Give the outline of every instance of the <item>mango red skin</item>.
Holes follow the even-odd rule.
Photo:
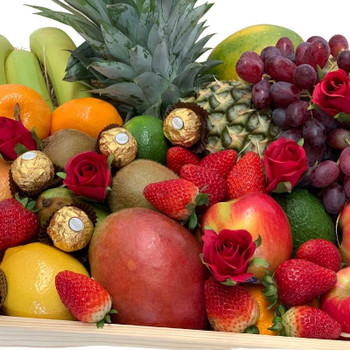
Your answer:
[[[111,214],[98,226],[90,244],[89,253],[89,258],[91,269],[91,275],[107,289],[113,298],[113,306],[118,312],[115,318],[116,323],[139,325],[195,329],[205,329],[207,325],[204,294],[204,281],[207,275],[206,270],[199,257],[202,249],[197,239],[183,226],[164,215],[146,208],[128,208]]]
[[[203,218],[202,225],[202,229],[208,226],[214,229],[217,233],[224,228],[229,229],[246,229],[252,236],[254,241],[261,236],[261,244],[256,250],[253,257],[261,257],[266,259],[270,265],[269,270],[273,273],[279,265],[291,257],[292,251],[292,239],[291,230],[288,219],[280,205],[270,196],[264,193],[249,193],[239,198],[230,201],[217,203],[210,207],[206,212]],[[248,272],[252,272],[260,281],[265,275],[265,268],[254,266],[248,268]]]

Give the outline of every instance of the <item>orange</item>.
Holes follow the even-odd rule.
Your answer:
[[[268,309],[269,303],[265,298],[263,291],[263,285],[259,284],[241,284],[257,301],[259,305],[260,311],[260,315],[258,320],[256,324],[255,324],[259,329],[260,334],[269,335],[277,335],[277,332],[271,331],[267,329],[273,325],[272,320],[274,317],[274,313],[273,309]]]
[[[122,125],[123,121],[115,107],[111,104],[98,98],[88,97],[86,98],[80,98],[71,100],[61,105],[55,109],[52,116],[51,133],[52,134],[61,129],[74,129],[85,133],[95,138],[97,138],[100,131],[109,124],[116,123]]]
[[[41,140],[49,136],[51,121],[51,109],[43,97],[35,90],[26,86],[18,84],[5,84],[0,86],[0,115],[14,120],[14,112],[16,104],[18,104],[20,109],[20,118],[26,128],[30,131],[34,126],[37,135]]]
[[[9,177],[10,163],[0,158],[0,201],[13,197],[11,195],[9,184]]]

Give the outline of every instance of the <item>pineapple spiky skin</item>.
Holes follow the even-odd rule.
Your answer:
[[[261,155],[269,143],[277,138],[281,130],[271,121],[271,110],[258,110],[254,108],[251,96],[252,86],[239,81],[215,81],[210,83],[206,86],[198,90],[190,97],[181,99],[182,102],[188,102],[195,103],[206,109],[209,114],[207,122],[207,140],[206,149],[211,153],[217,152],[226,149],[233,149],[239,152],[244,153],[248,151],[253,151]]]
[[[90,92],[114,104],[126,120],[137,115],[153,115],[163,119],[168,106],[173,104],[203,83],[213,80],[213,75],[206,72],[222,62],[216,61],[199,62],[199,58],[208,50],[205,46],[212,35],[201,36],[206,28],[205,21],[201,20],[213,4],[206,3],[196,6],[197,0],[104,0],[85,1],[51,0],[67,11],[61,12],[38,6],[31,6],[39,11],[38,14],[58,21],[74,28],[86,41],[72,52],[67,66],[65,80],[78,81],[90,87]]]

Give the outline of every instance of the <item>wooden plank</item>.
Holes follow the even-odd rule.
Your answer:
[[[195,349],[230,350],[235,348],[317,350],[345,350],[350,348],[350,341],[336,341],[309,339],[278,337],[261,335],[239,334],[209,331],[200,331],[154,327],[150,327],[123,325],[107,325],[102,329],[97,329],[95,325],[74,321],[66,321],[0,316],[0,346],[60,347],[90,346],[94,345],[107,346],[124,346],[163,349]]]

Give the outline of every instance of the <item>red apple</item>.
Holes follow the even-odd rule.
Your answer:
[[[339,226],[342,230],[342,243],[341,241],[340,249],[343,261],[348,265],[350,265],[350,202],[348,202],[344,207],[339,217]]]
[[[255,251],[254,257],[258,257],[265,258],[270,265],[269,270],[273,273],[280,264],[291,257],[292,251],[292,237],[289,222],[284,212],[278,203],[270,196],[264,193],[249,193],[239,198],[230,201],[217,203],[210,207],[206,212],[203,218],[202,225],[202,229],[208,226],[218,232],[223,229],[244,229],[251,233],[254,241],[261,236],[261,244]],[[256,266],[251,266],[248,270],[261,280],[265,274],[265,268]]]
[[[321,309],[325,311],[340,323],[342,327],[342,331],[346,333],[350,333],[350,266],[342,269],[337,272],[337,282],[335,286],[328,292],[322,296],[320,303]]]
[[[111,214],[98,225],[91,241],[89,249],[89,258],[91,269],[91,275],[107,289],[113,298],[113,306],[118,312],[115,319],[117,323],[151,326],[158,326],[197,329],[204,329],[207,323],[205,307],[204,290],[204,282],[207,271],[200,259],[201,246],[197,239],[184,226],[164,215],[149,209],[141,208],[129,208]]]

